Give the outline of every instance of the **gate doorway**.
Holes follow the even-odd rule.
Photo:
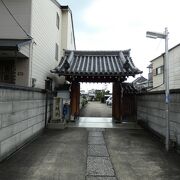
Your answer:
[[[70,108],[71,106],[71,120],[75,120],[80,114],[80,82],[103,83],[112,83],[113,85],[112,91],[113,95],[112,104],[112,118],[117,122],[122,122],[124,114],[128,112],[128,114],[135,113],[135,105],[134,107],[135,101],[134,96],[129,96],[128,94],[129,89],[131,94],[135,94],[131,90],[131,86],[123,89],[123,83],[127,78],[127,77],[142,73],[139,69],[136,68],[130,56],[130,50],[120,51],[73,51],[65,50],[64,55],[59,65],[54,70],[50,71],[59,75],[60,76],[65,76],[66,80],[71,83]],[[124,95],[124,94],[126,94],[126,99]]]
[[[80,112],[79,116],[82,117],[111,117],[112,119],[112,101],[108,100],[112,97],[112,83],[104,84],[106,83],[80,83]],[[106,103],[107,102],[109,103]]]
[[[88,101],[88,102],[85,106],[80,108],[80,112],[79,116],[82,117],[112,117],[112,105],[107,105],[104,103],[99,102],[101,101]]]

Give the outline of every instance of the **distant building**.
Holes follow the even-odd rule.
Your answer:
[[[141,76],[139,77],[132,82],[133,85],[135,89],[139,90],[137,91],[146,90],[148,87],[148,81],[145,77]]]
[[[180,87],[180,44],[177,45],[173,47],[174,48],[169,49],[169,88],[172,89],[179,89]],[[164,58],[165,54],[163,52],[163,54],[157,57],[151,61],[152,67],[152,77],[153,87],[152,91],[164,90],[165,88],[164,79]]]
[[[153,88],[153,72],[152,74],[153,69],[152,62],[147,68],[149,69],[148,78],[148,88]]]
[[[88,94],[84,91],[86,90],[80,90],[80,94],[83,95]]]
[[[68,6],[62,6],[55,0],[6,0],[4,3],[0,1],[0,21],[1,25],[0,36],[0,83],[7,83],[25,86],[44,88],[46,79],[51,80],[54,82],[60,83],[57,75],[50,73],[50,70],[58,65],[63,54],[63,49],[75,50],[75,40],[73,24],[72,13]],[[12,15],[8,12],[12,12]]]
[[[91,90],[89,90],[88,93],[88,100],[94,100],[96,96],[96,92],[95,91],[97,90],[93,89]]]

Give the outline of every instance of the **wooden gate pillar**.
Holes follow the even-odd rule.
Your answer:
[[[116,122],[121,122],[122,118],[122,101],[121,90],[121,86],[120,82],[117,82],[113,83],[113,97],[112,112],[112,116]]]
[[[80,112],[79,108],[80,102],[80,83],[76,82],[72,82],[71,89],[71,103],[70,101],[71,107],[71,120],[75,120],[76,116],[79,115],[79,110]]]

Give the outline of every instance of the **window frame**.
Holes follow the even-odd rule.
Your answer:
[[[56,25],[59,30],[60,27],[60,17],[58,13],[56,13]]]
[[[153,70],[153,76],[155,76],[160,75],[164,73],[164,65],[158,67],[154,69]]]

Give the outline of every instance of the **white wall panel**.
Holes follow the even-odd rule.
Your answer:
[[[28,34],[30,34],[30,30],[31,14],[31,0],[5,0],[4,2],[17,20],[20,24],[25,30]],[[0,3],[0,20],[1,24],[0,29],[0,38],[14,39],[18,38],[23,39],[23,38],[27,38],[26,34],[23,31],[17,24],[11,16],[3,5],[1,1]]]

